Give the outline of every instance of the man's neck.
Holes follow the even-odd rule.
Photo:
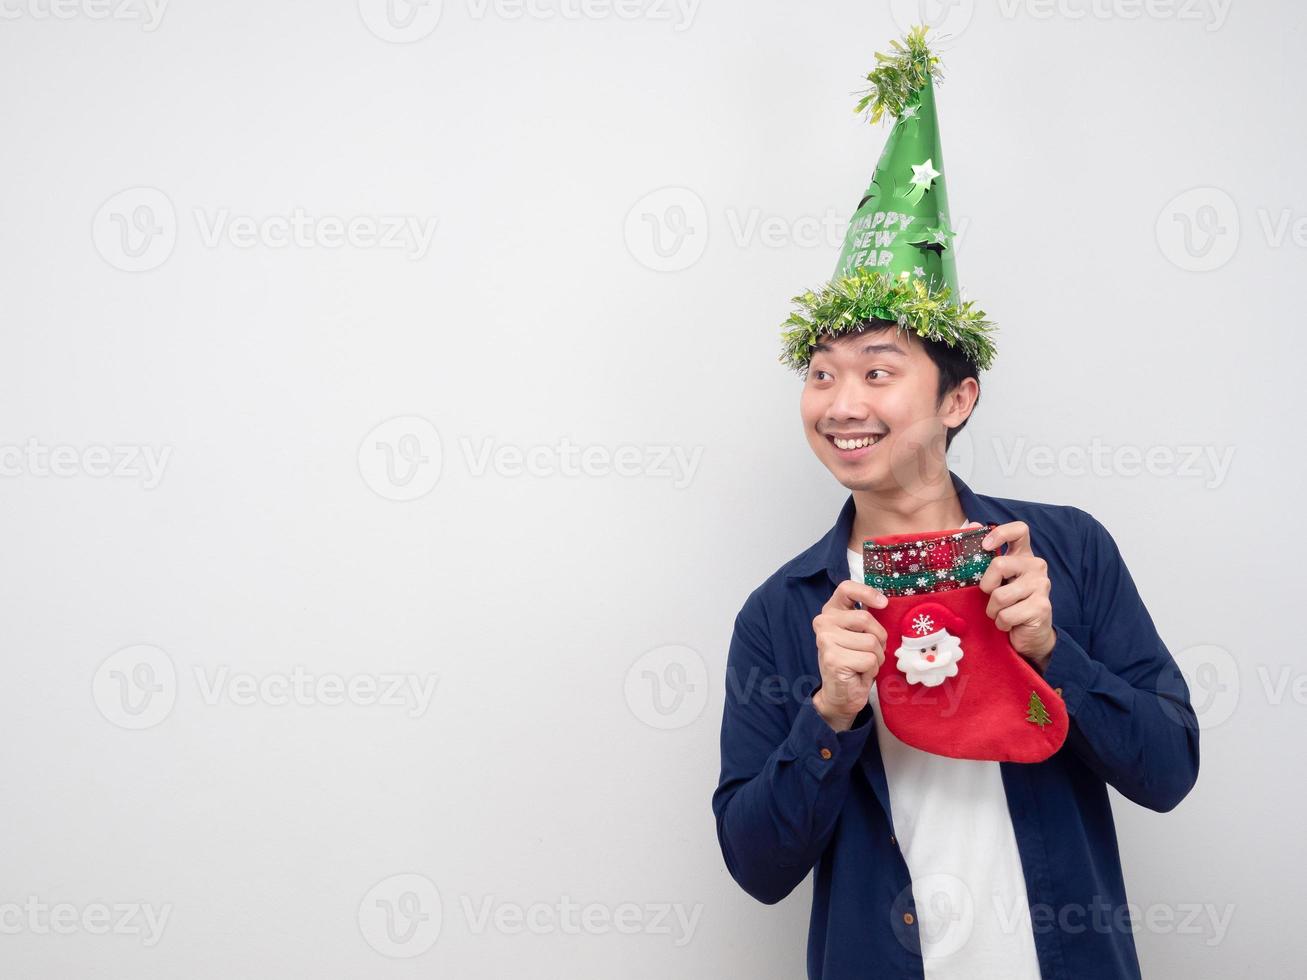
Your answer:
[[[962,509],[959,498],[950,479],[947,491],[939,490],[937,500],[907,492],[891,497],[869,491],[853,491],[856,511],[849,543],[849,549],[860,550],[864,540],[880,536],[949,529],[960,526],[967,518]]]

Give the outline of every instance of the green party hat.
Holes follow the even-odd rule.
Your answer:
[[[819,289],[793,298],[796,308],[784,325],[782,362],[800,371],[806,368],[818,338],[858,329],[871,318],[894,321],[899,327],[959,349],[979,370],[989,369],[996,349],[989,335],[996,329],[971,302],[958,300],[957,274],[933,84],[940,74],[940,59],[927,47],[924,25],[892,43],[893,54],[876,53],[877,67],[866,76],[872,87],[857,105],[857,112],[867,111],[873,125],[888,113],[895,121],[870,183],[851,219],[833,279]]]

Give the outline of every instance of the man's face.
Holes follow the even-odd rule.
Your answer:
[[[826,339],[814,349],[801,397],[801,414],[807,439],[814,452],[842,485],[851,490],[910,491],[937,477],[944,464],[946,430],[966,419],[979,388],[968,378],[937,405],[938,370],[915,333],[889,328]]]

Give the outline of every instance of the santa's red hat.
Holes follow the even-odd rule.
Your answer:
[[[947,630],[954,636],[961,636],[966,628],[966,621],[938,602],[923,602],[910,610],[902,620],[903,641],[911,641],[915,644],[935,637]]]

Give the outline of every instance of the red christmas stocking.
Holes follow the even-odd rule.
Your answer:
[[[887,632],[886,656],[876,680],[881,712],[890,731],[904,743],[935,754],[964,759],[1023,762],[1041,762],[1062,747],[1069,722],[1063,700],[1011,646],[1008,636],[985,613],[990,597],[976,585],[994,555],[979,544],[995,524],[970,529],[884,536],[863,542],[865,583],[879,588],[888,597],[888,607],[871,611]]]

